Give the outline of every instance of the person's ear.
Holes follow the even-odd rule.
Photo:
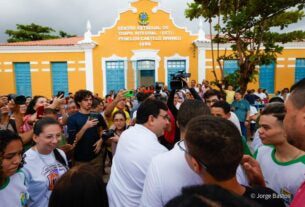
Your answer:
[[[155,117],[153,115],[149,115],[147,123],[150,125],[153,124]]]
[[[33,135],[33,140],[36,144],[38,141],[38,136],[34,134]]]
[[[200,174],[202,173],[202,167],[198,161],[194,158],[191,156],[190,163],[191,161],[192,169],[193,169],[195,173]]]

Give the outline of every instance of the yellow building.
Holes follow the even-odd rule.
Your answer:
[[[15,43],[6,43],[0,44],[0,94],[14,93],[28,95],[44,95],[48,97],[57,94],[57,91],[74,92],[80,89],[87,89],[104,96],[112,89],[117,90],[123,88],[131,89],[144,85],[152,85],[156,82],[163,82],[168,85],[172,74],[180,70],[192,73],[191,79],[200,82],[204,79],[213,80],[211,71],[212,65],[211,52],[209,40],[205,38],[202,23],[199,22],[198,34],[192,34],[185,29],[176,25],[169,12],[162,10],[158,2],[153,0],[136,0],[131,3],[129,8],[119,14],[113,26],[103,29],[95,35],[90,34],[91,27],[88,21],[87,30],[84,37],[77,37],[51,40]],[[289,86],[301,77],[305,77],[305,43],[286,43],[284,53],[278,57],[275,64],[260,68],[261,77],[257,83],[250,84],[251,88],[263,87],[273,92]],[[227,72],[234,70],[235,62],[224,62]],[[229,50],[230,45],[222,45],[223,50]]]

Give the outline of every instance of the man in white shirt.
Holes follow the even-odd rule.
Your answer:
[[[161,101],[150,99],[146,99],[140,106],[137,111],[136,125],[124,131],[120,137],[112,165],[110,179],[107,187],[107,191],[110,207],[114,207],[129,206],[127,207],[139,206],[145,179],[149,165],[153,157],[168,150],[158,142],[158,137],[163,135],[165,127],[169,124],[169,116],[167,113],[167,106]]]
[[[163,206],[170,200],[174,197],[180,194],[182,187],[193,185],[201,184],[202,182],[199,176],[190,169],[186,161],[184,156],[184,152],[179,147],[177,143],[176,143],[173,149],[168,152],[159,155],[153,158],[148,170],[144,185],[142,197],[140,206],[147,207],[159,207]],[[185,129],[188,122],[193,118],[197,116],[210,114],[210,110],[202,101],[196,100],[187,100],[183,102],[178,112],[177,121],[180,131],[181,145],[184,145],[183,138],[184,140]]]

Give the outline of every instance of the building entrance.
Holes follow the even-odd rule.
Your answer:
[[[153,60],[141,60],[137,61],[137,74],[138,86],[150,86],[155,84],[155,61]]]

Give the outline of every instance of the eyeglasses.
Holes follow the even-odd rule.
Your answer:
[[[184,140],[179,140],[181,141],[177,142],[178,146],[179,146],[180,150],[184,151],[184,153],[188,154],[196,159],[201,165],[204,169],[207,169],[208,168],[206,164],[201,159],[197,158],[190,153],[186,148],[185,145]]]
[[[171,121],[169,120],[171,120],[169,115],[165,114],[167,115],[163,115],[159,114],[159,116],[160,116],[165,120]]]

